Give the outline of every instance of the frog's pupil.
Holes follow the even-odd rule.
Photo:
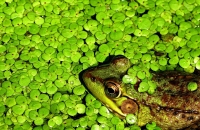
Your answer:
[[[110,93],[114,93],[114,89],[112,88],[108,88],[108,92]]]
[[[95,77],[91,77],[91,81],[94,82],[95,82],[96,78]]]

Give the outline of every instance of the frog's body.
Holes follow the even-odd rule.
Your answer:
[[[142,126],[150,122],[155,121],[157,125],[164,129],[179,129],[187,127],[199,121],[200,119],[200,77],[196,75],[192,74],[182,73],[172,71],[168,72],[157,73],[153,73],[153,79],[157,85],[157,90],[151,95],[147,93],[138,93],[138,86],[140,81],[133,86],[129,84],[122,83],[121,79],[124,74],[126,74],[127,69],[130,67],[130,63],[128,59],[124,57],[120,56],[113,59],[110,64],[105,65],[93,68],[88,70],[83,73],[83,79],[87,87],[93,95],[103,102],[106,106],[121,117],[125,117],[128,113],[132,113],[136,115],[138,119],[138,125]],[[196,82],[198,86],[197,90],[192,92],[187,89],[187,85],[190,81]],[[123,108],[124,104],[128,107]],[[119,87],[119,90],[115,89]],[[125,104],[124,102],[129,102]],[[109,87],[109,89],[106,88]]]

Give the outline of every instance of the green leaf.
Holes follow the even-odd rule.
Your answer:
[[[121,12],[115,12],[117,13],[113,14],[112,19],[115,23],[124,21],[125,19],[125,14]]]
[[[151,25],[151,21],[147,18],[139,18],[138,21],[138,28],[141,29],[149,29]]]
[[[110,35],[109,35],[112,40],[117,41],[123,38],[123,34],[124,35],[122,31],[114,31],[110,32]]]
[[[137,77],[140,79],[144,79],[146,77],[146,73],[143,71],[138,71],[137,73]]]
[[[109,110],[104,106],[101,106],[99,110],[99,114],[103,116],[103,117],[111,118],[113,116]],[[106,119],[107,118],[105,118],[105,119]]]
[[[106,34],[105,33],[101,31],[97,31],[95,34],[95,36],[98,40],[102,40],[106,39]]]
[[[14,32],[18,35],[24,35],[27,31],[27,27],[24,25],[20,25],[16,27],[15,28]]]
[[[85,111],[86,108],[84,104],[77,104],[75,107],[75,108],[79,114],[84,114],[85,112]]]
[[[38,112],[38,115],[42,118],[44,118],[48,116],[49,114],[49,109],[45,108],[40,108]]]
[[[30,94],[30,98],[33,100],[36,100],[37,101],[40,94],[40,91],[36,89],[34,90],[35,89],[31,90]]]
[[[85,89],[81,84],[80,86],[76,86],[73,90],[73,93],[77,95],[83,95],[85,93]]]
[[[22,75],[19,80],[19,84],[24,87],[29,85],[30,81],[31,82],[30,78],[25,75]]]
[[[171,0],[169,3],[170,8],[175,11],[176,11],[177,9],[178,11],[181,6],[180,2],[179,2],[176,0]]]
[[[22,124],[26,121],[26,117],[24,116],[18,116],[17,119],[20,124]]]
[[[22,115],[24,112],[26,108],[26,106],[24,105],[16,105],[12,107],[12,111],[16,114],[18,115]]]
[[[158,71],[159,69],[159,64],[155,62],[150,65],[152,66],[150,66],[153,71]]]
[[[15,105],[16,105],[16,103],[15,98],[9,97],[11,98],[7,98],[5,102],[5,105],[9,106],[7,107],[11,107]]]
[[[6,47],[4,45],[0,45],[0,53],[2,53],[6,51]]]
[[[100,12],[96,14],[96,19],[101,23],[103,23],[104,19],[108,18],[106,13],[104,12]]]
[[[149,84],[147,82],[143,81],[139,84],[139,86],[138,91],[141,92],[146,92],[149,88]]]
[[[16,97],[16,103],[20,105],[21,104],[27,104],[27,98],[25,96],[21,95],[20,95]]]
[[[132,114],[128,114],[126,117],[126,120],[128,124],[136,124],[137,122],[137,117],[136,116]]]
[[[167,65],[167,59],[163,57],[164,58],[160,58],[159,60],[159,64],[163,66]]]
[[[40,31],[40,27],[36,24],[32,24],[29,28],[30,29],[28,29],[31,34],[36,34]]]
[[[34,120],[34,124],[38,125],[42,125],[44,122],[43,118],[38,117]]]
[[[188,59],[180,59],[179,61],[179,65],[183,68],[188,68],[190,64],[190,60]]]
[[[107,56],[107,55],[103,53],[100,53],[96,54],[96,59],[98,62],[102,62],[105,61],[105,60]]]
[[[99,51],[99,52],[104,53],[109,53],[110,51],[110,49],[108,45],[106,44],[102,44],[101,46],[100,44]]]
[[[188,90],[191,91],[195,91],[198,87],[197,83],[195,82],[189,82],[189,84],[187,86]]]
[[[29,108],[33,110],[35,110],[41,108],[41,103],[37,101],[31,101],[29,104]]]

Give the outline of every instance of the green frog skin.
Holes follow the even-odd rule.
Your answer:
[[[134,85],[126,84],[122,83],[122,77],[126,74],[127,70],[131,67],[131,63],[126,57],[122,56],[117,56],[108,64],[107,64],[91,68],[85,71],[82,76],[85,85],[91,93],[113,112],[123,119],[127,114],[131,113],[137,115],[137,122],[138,126],[143,126],[149,123],[154,121],[157,125],[163,129],[182,129],[190,126],[200,121],[200,79],[198,75],[181,72],[172,71],[160,72],[152,72],[152,80],[156,82],[157,88],[155,92],[151,95],[145,92],[142,93],[138,92],[138,88],[140,80]],[[197,90],[193,91],[189,91],[187,88],[187,84],[190,82],[196,82],[198,86]]]

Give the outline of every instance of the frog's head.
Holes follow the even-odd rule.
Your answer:
[[[108,64],[88,69],[83,74],[83,80],[86,86],[93,95],[97,98],[111,110],[115,113],[122,117],[125,117],[127,113],[132,113],[137,110],[137,104],[127,97],[125,90],[126,88],[126,84],[123,84],[121,80],[123,76],[131,65],[129,60],[126,57],[122,56],[117,56],[113,58],[113,60]]]

